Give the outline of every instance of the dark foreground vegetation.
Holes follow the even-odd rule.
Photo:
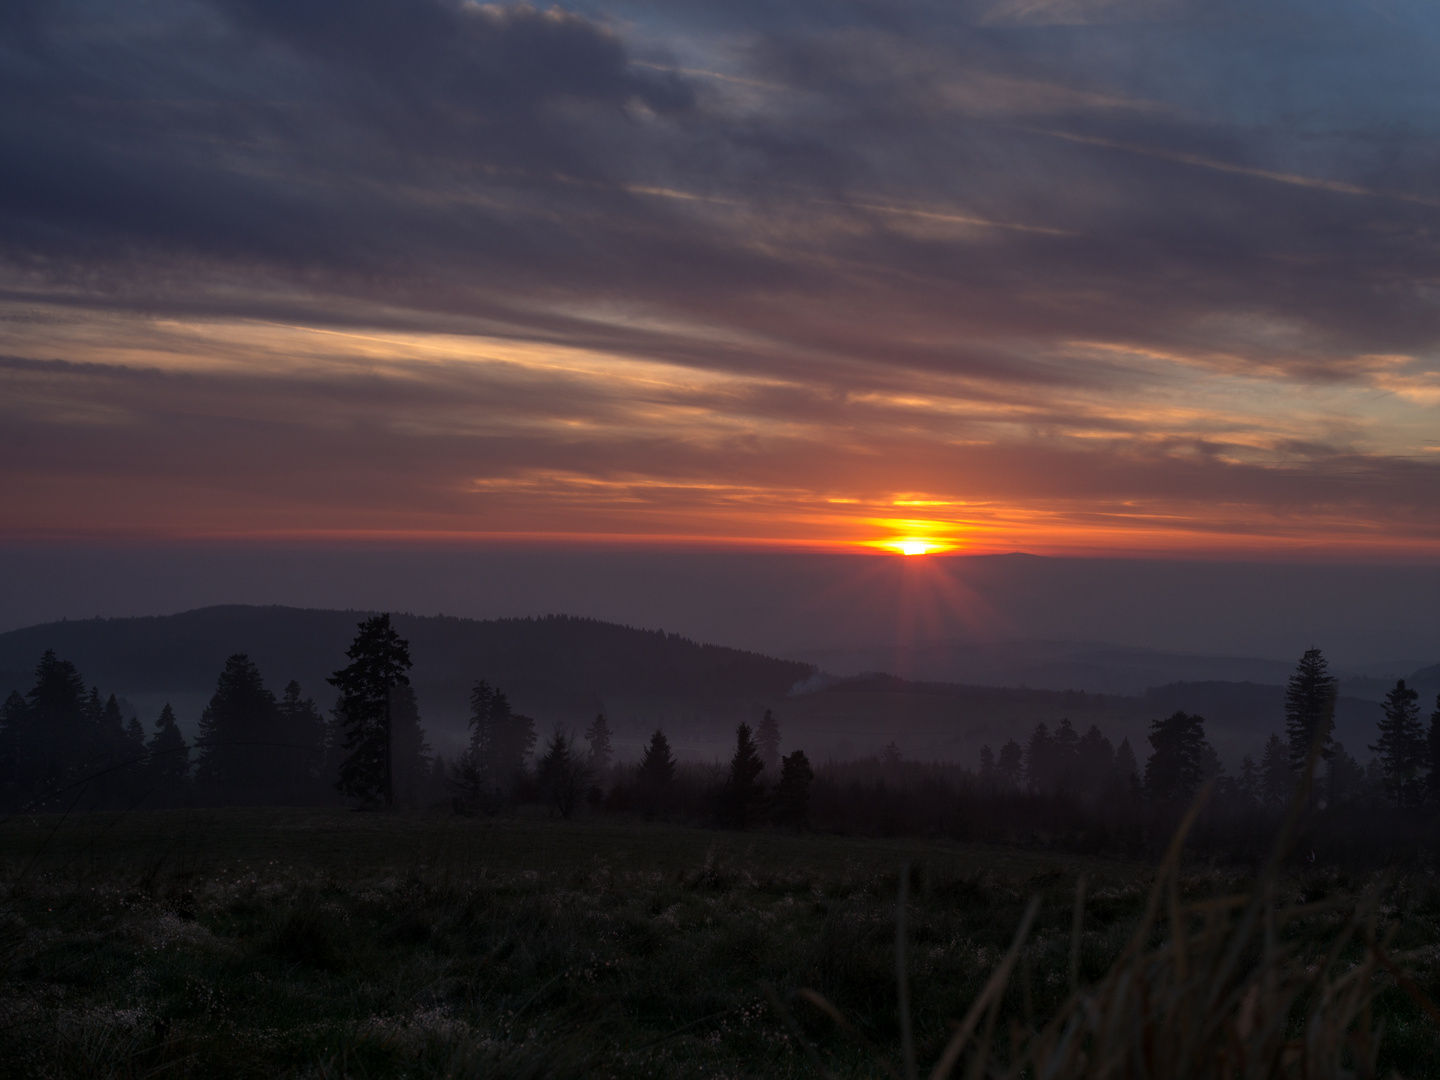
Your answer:
[[[1232,927],[1254,873],[1199,865],[1164,879],[1143,952],[1121,959],[1151,900],[1156,873],[1143,865],[951,843],[802,837],[770,830],[742,835],[669,826],[308,810],[232,809],[11,818],[0,831],[0,869],[6,887],[0,974],[0,1073],[14,1077],[787,1076],[904,1074],[897,974],[897,897],[907,862],[904,938],[915,1056],[928,1070],[978,1000],[998,1009],[972,1036],[993,1048],[992,1074],[1023,1065],[1027,1032],[1076,1017],[1071,980],[1099,999],[1152,1059],[1150,1075],[1188,1075],[1164,1062],[1181,1030],[1211,1019],[1199,1001],[1214,990],[1220,1037],[1270,1048],[1274,1061],[1207,1075],[1332,1075],[1296,1062],[1300,1037],[1353,1041],[1322,1060],[1348,1062],[1358,1075],[1440,1076],[1438,1030],[1386,969],[1376,970],[1352,924],[1355,910],[1426,992],[1440,991],[1440,886],[1427,873],[1394,878],[1292,868],[1277,879],[1240,964],[1225,980],[1208,974],[1204,934]],[[1040,904],[993,1000],[983,998],[1033,897]],[[1175,923],[1190,929],[1189,981],[1174,974]],[[1117,963],[1145,1002],[1118,1000],[1106,973]],[[1350,995],[1320,988],[1322,980],[1350,978]],[[1079,935],[1075,938],[1077,881],[1084,876]]]

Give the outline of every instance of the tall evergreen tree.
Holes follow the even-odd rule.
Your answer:
[[[998,780],[994,750],[986,743],[980,748],[979,761],[978,780],[982,789],[987,792],[993,791],[998,785]]]
[[[578,804],[590,774],[586,759],[575,752],[573,737],[557,727],[547,742],[537,766],[537,778],[542,791],[565,820],[569,820]]]
[[[777,823],[793,825],[801,829],[808,824],[808,813],[810,790],[814,777],[813,769],[803,751],[797,749],[782,759],[779,779],[775,793]]]
[[[649,743],[644,751],[636,773],[637,788],[642,808],[648,815],[664,808],[675,773],[675,763],[668,740],[662,730],[657,729],[653,734]]]
[[[198,794],[208,801],[226,804],[263,804],[273,802],[277,783],[275,753],[277,704],[274,696],[264,685],[259,669],[244,653],[231,655],[217,681],[216,691],[201,716],[196,744],[198,755],[195,780]]]
[[[1432,804],[1440,804],[1440,694],[1437,694],[1436,706],[1431,715],[1426,739],[1428,772],[1426,777],[1427,797]]]
[[[1348,753],[1342,744],[1337,741],[1333,744],[1331,757],[1327,765],[1324,786],[1332,806],[1343,805],[1354,800],[1362,791],[1365,783],[1365,771],[1358,761]]]
[[[1285,743],[1278,734],[1272,734],[1264,745],[1260,766],[1261,802],[1271,812],[1282,810],[1293,796],[1295,785],[1295,777],[1291,767],[1289,752]]]
[[[1159,801],[1187,800],[1193,798],[1204,778],[1206,742],[1202,717],[1178,711],[1167,718],[1152,722],[1149,740],[1153,751],[1146,764],[1144,780],[1145,792],[1149,798]]]
[[[277,705],[276,742],[273,757],[280,802],[287,805],[306,805],[327,801],[324,777],[326,746],[326,725],[314,700],[302,697],[302,688],[297,681],[291,679]]]
[[[104,757],[99,736],[99,717],[74,664],[59,660],[53,650],[46,650],[36,668],[34,685],[26,696],[27,707],[16,731],[18,804],[44,805],[62,788],[98,766]]]
[[[472,690],[470,724],[471,732],[470,755],[479,782],[488,796],[497,797],[507,795],[524,774],[537,738],[533,719],[514,712],[504,694],[481,679]]]
[[[585,730],[584,737],[588,745],[589,768],[597,775],[608,767],[613,755],[611,740],[611,732],[606,715],[602,712],[596,716],[595,721]]]
[[[341,692],[336,712],[343,718],[344,747],[350,754],[340,765],[339,791],[366,804],[382,801],[387,808],[394,805],[394,784],[392,730],[395,687],[409,684],[407,673],[411,666],[408,642],[398,636],[387,612],[360,623],[357,634],[346,654],[352,663],[336,672],[327,680]]]
[[[184,802],[190,772],[189,749],[180,731],[171,705],[167,701],[156,721],[154,733],[148,743],[148,763],[149,782],[153,789],[155,803],[160,806],[176,806]]]
[[[1130,743],[1129,739],[1125,736],[1116,751],[1116,774],[1121,783],[1128,788],[1132,788],[1139,783],[1139,769],[1138,762]]]
[[[755,739],[760,758],[766,770],[773,775],[778,771],[780,760],[781,732],[779,723],[770,709],[766,709],[755,733]]]
[[[1052,738],[1050,750],[1053,789],[1058,792],[1073,793],[1079,789],[1078,774],[1079,769],[1078,750],[1080,738],[1067,716],[1060,721]]]
[[[1246,753],[1243,757],[1239,774],[1235,783],[1235,792],[1247,806],[1258,806],[1262,804],[1261,773],[1251,754]]]
[[[1385,794],[1396,807],[1415,807],[1423,800],[1424,787],[1422,774],[1427,748],[1419,715],[1418,692],[1406,686],[1403,679],[1397,682],[1385,699],[1383,717],[1378,725],[1379,735],[1377,742],[1368,748],[1379,757]]]
[[[420,805],[429,789],[432,769],[432,750],[425,736],[413,688],[408,683],[395,687],[392,709],[392,756],[396,800],[407,805]]]
[[[1336,679],[1329,674],[1327,662],[1318,648],[1311,648],[1305,652],[1288,682],[1285,698],[1286,731],[1291,771],[1303,773],[1313,748],[1318,744],[1321,757],[1328,758],[1333,726],[1338,686]]]
[[[1025,750],[1025,778],[1028,789],[1033,792],[1052,791],[1055,772],[1053,765],[1053,738],[1044,722],[1038,724],[1027,743]]]
[[[1112,781],[1115,770],[1115,750],[1109,739],[1103,735],[1097,725],[1092,725],[1077,743],[1075,761],[1080,790],[1087,793],[1103,791]]]
[[[722,794],[723,814],[728,824],[743,829],[752,822],[764,797],[764,789],[759,780],[764,767],[748,724],[742,723],[737,727],[735,752],[732,757],[728,777]]]
[[[1010,739],[1001,747],[996,764],[996,773],[1001,785],[1008,790],[1014,790],[1020,787],[1024,774],[1024,751],[1020,744],[1013,739]]]

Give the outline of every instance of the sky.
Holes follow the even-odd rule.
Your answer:
[[[933,550],[1115,556],[1435,562],[1440,532],[1440,14],[1422,2],[1054,0],[497,5],[439,0],[10,1],[0,12],[0,540],[13,543],[489,541],[835,550],[919,540]]]

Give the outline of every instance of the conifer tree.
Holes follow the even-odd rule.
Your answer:
[[[1243,756],[1239,774],[1235,783],[1236,794],[1247,804],[1258,806],[1262,804],[1261,772],[1250,753]]]
[[[602,711],[586,730],[584,736],[588,746],[588,761],[590,769],[597,774],[601,773],[609,764],[613,755],[611,740],[611,732],[606,715]]]
[[[1020,787],[1024,773],[1024,749],[1013,739],[1009,739],[1001,748],[996,765],[997,776],[1003,786],[1008,790],[1014,790]]]
[[[802,828],[808,824],[808,813],[810,789],[814,776],[813,770],[804,752],[797,749],[782,759],[779,781],[775,790],[776,816],[779,824],[789,824]]]
[[[396,800],[407,805],[420,805],[428,787],[432,768],[432,751],[423,728],[413,687],[406,683],[397,686],[393,692],[392,717],[392,748],[393,770]]]
[[[302,688],[296,680],[290,680],[277,707],[276,744],[271,753],[277,795],[284,804],[306,805],[325,800],[324,772],[326,749],[326,725],[313,699],[302,698]]]
[[[542,791],[565,820],[569,820],[578,804],[589,775],[588,761],[575,753],[573,737],[557,727],[547,742],[537,766],[537,777]]]
[[[1122,741],[1116,752],[1116,775],[1124,787],[1133,789],[1139,782],[1139,769],[1138,762],[1127,735]]]
[[[724,816],[733,827],[744,829],[753,821],[756,811],[764,797],[764,790],[759,779],[764,767],[748,724],[742,723],[737,728],[736,749],[731,761],[728,778],[722,795]]]
[[[636,773],[637,786],[642,808],[651,815],[664,807],[675,772],[675,764],[668,741],[662,730],[656,729],[643,754]]]
[[[1288,803],[1294,793],[1295,779],[1291,766],[1288,749],[1278,734],[1272,734],[1263,747],[1260,769],[1261,803],[1270,811],[1280,811]]]
[[[1328,793],[1331,806],[1340,805],[1352,800],[1362,789],[1365,781],[1365,771],[1358,761],[1348,753],[1342,744],[1337,741],[1333,744],[1331,757],[1328,763],[1324,783],[1325,789]]]
[[[1433,804],[1440,805],[1440,694],[1437,694],[1436,706],[1431,715],[1426,739],[1428,772],[1426,778],[1427,798]]]
[[[1077,743],[1075,760],[1080,790],[1091,793],[1103,790],[1111,782],[1116,766],[1115,751],[1109,739],[1103,735],[1097,725],[1092,725]]]
[[[1328,759],[1333,726],[1338,685],[1336,679],[1329,675],[1327,663],[1319,649],[1311,648],[1305,652],[1288,682],[1285,699],[1286,731],[1291,772],[1299,774],[1305,769],[1313,748],[1318,744],[1321,757]]]
[[[773,775],[778,770],[780,759],[781,732],[779,723],[770,709],[766,709],[755,733],[755,739],[761,760],[768,772]]]
[[[1144,784],[1146,795],[1156,801],[1188,800],[1193,798],[1204,778],[1206,742],[1202,717],[1178,711],[1167,718],[1152,722],[1152,730],[1148,740],[1154,749],[1145,766]]]
[[[340,765],[339,790],[346,796],[370,804],[380,800],[388,808],[394,805],[394,782],[392,732],[394,693],[397,686],[410,684],[406,673],[411,667],[408,642],[398,636],[387,612],[359,623],[357,635],[346,654],[352,663],[336,672],[327,680],[341,692],[336,712],[343,718],[344,747],[350,754]]]
[[[470,726],[471,730],[470,754],[478,781],[488,796],[498,797],[507,794],[523,774],[537,739],[533,719],[514,712],[504,694],[481,679],[472,690]]]
[[[180,731],[171,705],[167,701],[156,721],[154,733],[148,743],[148,766],[149,781],[153,788],[155,802],[161,806],[175,806],[183,802],[190,772],[189,749]]]
[[[201,716],[196,744],[198,755],[195,780],[199,796],[213,803],[270,803],[276,778],[273,767],[277,704],[273,694],[265,688],[258,668],[244,653],[231,655],[217,681],[216,691]]]
[[[98,719],[93,716],[94,708],[78,672],[72,662],[59,660],[53,650],[47,650],[36,667],[34,687],[26,694],[27,708],[17,731],[16,748],[18,763],[18,802],[22,805],[38,801],[41,805],[68,781],[78,779],[82,771],[98,762]]]
[[[982,790],[991,791],[997,786],[998,781],[994,751],[986,744],[980,748],[979,756],[980,762],[978,777]]]
[[[1385,698],[1383,719],[1378,724],[1379,733],[1378,742],[1368,748],[1378,756],[1381,767],[1383,790],[1396,807],[1415,807],[1421,802],[1424,790],[1422,772],[1427,747],[1419,716],[1418,691],[1407,687],[1402,678]]]
[[[1069,718],[1062,718],[1057,727],[1050,744],[1052,783],[1055,791],[1073,793],[1077,790],[1078,748],[1080,739]]]
[[[1052,789],[1054,781],[1053,754],[1052,755],[1053,739],[1046,725],[1042,722],[1037,725],[1025,748],[1025,778],[1028,789],[1033,792],[1048,792]]]

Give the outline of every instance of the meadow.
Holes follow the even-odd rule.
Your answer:
[[[558,821],[539,811],[506,817],[262,808],[16,816],[1,824],[0,1074],[30,1077],[818,1076],[906,1075],[909,1056],[929,1070],[998,965],[1014,964],[984,1029],[998,1054],[988,1072],[1021,1058],[1017,1036],[1063,1014],[1073,986],[1102,984],[1149,913],[1154,865],[942,840],[869,839],[763,831],[740,833],[614,818]],[[1336,939],[1356,905],[1424,992],[1440,991],[1440,886],[1429,873],[1356,875],[1288,862],[1273,884],[1301,913],[1278,930],[1292,968],[1358,971],[1364,949]],[[1363,1019],[1380,1038],[1357,1047],[1362,1073],[1440,1078],[1440,1033],[1391,972],[1377,969]],[[1254,868],[1178,865],[1169,899],[1199,913],[1253,885]],[[1310,988],[1276,1021],[1288,1047],[1305,1034],[1307,1012],[1339,997]],[[907,1010],[899,1009],[896,915],[904,865]],[[1024,946],[1007,953],[1031,898],[1040,902]],[[1174,935],[1147,920],[1143,940],[1153,949]]]

